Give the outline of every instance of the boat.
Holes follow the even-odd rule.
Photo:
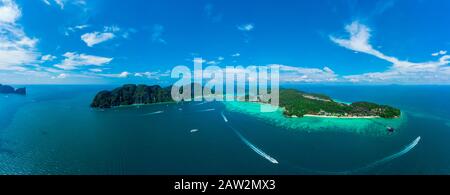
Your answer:
[[[392,133],[396,130],[392,127],[388,126],[387,129],[387,131],[390,133]]]

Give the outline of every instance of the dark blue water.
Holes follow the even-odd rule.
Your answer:
[[[351,174],[450,174],[450,168],[450,101],[450,87],[442,86],[290,86],[306,91],[326,94],[339,100],[350,102],[364,100],[400,107],[409,120],[392,136],[373,136],[347,132],[331,131],[310,132],[285,129],[248,115],[226,111],[221,103],[210,103],[199,105],[195,103],[175,104],[163,104],[148,106],[120,108],[102,111],[89,109],[89,104],[98,91],[113,88],[113,86],[32,86],[28,87],[29,96],[0,95],[0,174],[7,174],[326,174],[342,173]],[[390,161],[364,170],[354,171],[400,151],[419,136],[422,138],[419,144],[406,154]],[[277,160],[280,164],[274,164],[256,153],[233,132],[229,125],[238,130],[250,143]],[[222,119],[221,111],[228,117],[228,124]],[[191,133],[192,128],[199,131]]]

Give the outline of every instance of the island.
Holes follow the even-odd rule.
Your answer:
[[[313,117],[345,118],[398,118],[401,114],[401,110],[385,105],[380,105],[368,102],[356,102],[349,104],[340,103],[325,95],[302,92],[294,89],[280,89],[280,107],[282,107],[284,115],[290,117],[302,117],[306,116]]]
[[[127,84],[110,91],[105,90],[98,92],[91,104],[91,108],[98,108],[103,109],[116,107],[121,106],[138,105],[142,105],[160,103],[165,103],[174,102],[171,96],[172,85],[164,88],[158,85],[154,85],[150,86],[142,84],[138,85],[132,84]],[[183,93],[183,88],[187,87],[191,87],[191,91],[193,92],[195,87],[199,87],[203,89],[202,85],[195,83],[191,83],[180,87],[180,93]],[[194,95],[192,92],[191,99]]]
[[[26,88],[18,88],[16,89],[10,86],[6,85],[4,85],[0,84],[0,94],[11,94],[26,95]]]
[[[110,108],[120,106],[139,104],[148,104],[164,102],[169,102],[173,101],[171,97],[171,87],[162,88],[161,86],[157,85],[150,86],[144,85],[127,84],[110,91],[102,91],[97,94],[91,104],[91,108]]]

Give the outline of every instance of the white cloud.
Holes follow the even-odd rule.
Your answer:
[[[58,57],[51,55],[45,55],[41,57],[41,60],[44,61],[52,61],[56,59]]]
[[[198,64],[202,63],[206,63],[206,60],[205,60],[201,58],[194,58],[193,61],[194,63],[198,63]]]
[[[224,59],[224,57],[220,56],[217,58],[219,61],[223,61]]]
[[[107,41],[114,38],[115,36],[113,33],[107,32],[102,33],[98,32],[93,32],[91,33],[87,33],[82,35],[81,38],[86,44],[87,46],[92,47],[97,44]]]
[[[248,23],[250,24],[245,24],[237,26],[237,29],[241,31],[248,32],[253,30],[254,28],[254,24]]]
[[[119,74],[118,77],[121,78],[126,78],[131,74],[128,72],[123,72]]]
[[[64,9],[64,4],[63,0],[54,0],[56,4],[60,6],[61,9]]]
[[[432,56],[436,56],[435,57],[440,55],[444,55],[448,53],[447,52],[446,50],[439,50],[441,51],[432,54]]]
[[[96,75],[104,77],[115,78],[127,78],[132,74],[126,71],[123,71],[123,72],[116,74],[96,74]]]
[[[236,53],[231,55],[233,57],[238,57],[242,55],[240,53]]]
[[[102,66],[109,63],[114,59],[110,58],[95,56],[83,54],[78,54],[74,52],[68,52],[63,55],[65,58],[61,63],[54,65],[54,66],[64,70],[74,70],[80,68],[78,67],[87,66]]]
[[[280,81],[285,82],[306,82],[310,83],[333,82],[338,81],[338,75],[333,72],[330,68],[326,67],[322,69],[316,68],[309,68],[290,66],[285,65],[273,64],[274,65],[269,65],[269,67],[273,66],[277,66],[279,67],[280,75]]]
[[[62,73],[56,76],[50,77],[53,79],[63,79],[67,78],[67,74]]]
[[[19,8],[15,2],[11,0],[1,0],[0,14],[0,23],[14,23],[20,18],[21,14],[21,12]]]
[[[52,4],[47,0],[42,0],[45,4],[50,5]]]
[[[89,69],[89,71],[94,72],[102,72],[103,70],[102,69],[94,68],[93,69]]]
[[[220,62],[212,60],[211,61],[207,61],[206,64],[209,65],[216,65],[220,64]]]
[[[145,77],[149,79],[151,79],[160,80],[162,76],[163,77],[169,77],[170,75],[170,71],[163,72],[157,71],[155,72],[151,72],[135,73],[134,76],[137,77]]]
[[[90,47],[103,42],[119,37],[127,39],[129,38],[130,34],[138,32],[135,28],[123,29],[117,26],[113,25],[111,26],[105,26],[103,27],[103,31],[97,31],[89,33],[85,33],[85,34],[81,36],[81,39]],[[88,27],[81,25],[83,26],[78,26],[74,28],[82,29]]]
[[[162,37],[163,32],[164,34],[164,27],[161,25],[157,24],[153,26],[152,39],[153,42],[157,42],[165,44],[167,43]]]
[[[78,31],[81,30],[88,28],[91,25],[85,24],[81,24],[83,25],[78,25],[70,27],[67,27],[66,32],[65,30],[65,35],[68,36],[71,34],[69,33],[73,33]]]
[[[70,3],[74,5],[82,6],[86,5],[86,0],[42,0],[42,2],[49,6],[56,4],[62,11],[65,8],[66,4]]]
[[[0,0],[0,70],[13,70],[22,71],[26,70],[25,66],[35,65],[40,54],[36,50],[36,45],[39,39],[28,37],[20,25],[16,23],[21,16],[21,10],[14,1],[10,0]]]
[[[450,81],[448,72],[446,71],[450,62],[450,55],[445,55],[446,51],[439,52],[439,54],[443,55],[438,61],[418,62],[411,62],[397,59],[399,58],[386,55],[379,51],[373,48],[369,41],[371,36],[370,29],[357,21],[356,21],[351,24],[346,26],[345,29],[350,35],[349,39],[338,38],[330,36],[331,40],[340,46],[354,51],[368,54],[392,63],[392,66],[387,70],[383,72],[365,73],[366,74],[344,76],[346,77],[343,77],[353,82],[373,82],[412,83],[425,82],[429,83],[440,82],[448,82]]]

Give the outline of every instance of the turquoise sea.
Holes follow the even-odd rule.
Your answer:
[[[0,174],[197,174],[286,174],[290,175],[307,174],[450,174],[450,86],[340,86],[306,85],[286,86],[309,92],[326,94],[341,102],[368,101],[391,105],[402,109],[403,117],[394,121],[378,121],[370,119],[325,119],[311,118],[284,120],[274,113],[270,116],[239,110],[219,102],[203,103],[164,104],[124,107],[107,110],[93,110],[88,106],[97,92],[104,89],[112,89],[118,86],[27,86],[28,96],[0,95]],[[385,132],[385,124],[396,126],[396,131],[393,135]]]

